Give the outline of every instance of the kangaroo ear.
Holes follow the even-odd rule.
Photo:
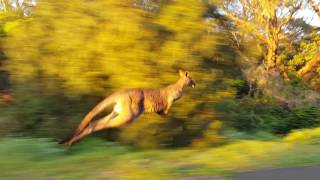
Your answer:
[[[186,76],[185,75],[185,71],[184,71],[180,69],[179,68],[179,73],[180,77]]]
[[[185,71],[185,76],[188,77],[189,76],[189,72],[187,71]]]

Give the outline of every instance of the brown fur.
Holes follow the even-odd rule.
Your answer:
[[[78,141],[84,137],[92,133],[103,129],[110,128],[118,127],[122,125],[130,122],[138,118],[141,114],[145,112],[149,113],[157,113],[161,115],[168,114],[173,102],[177,100],[182,96],[184,88],[188,86],[195,87],[195,83],[190,77],[188,72],[179,70],[180,78],[177,82],[166,87],[158,89],[129,89],[116,92],[109,96],[96,106],[93,110],[88,113],[80,124],[77,130],[71,139],[66,142],[65,145],[69,146]],[[110,114],[105,117],[93,122],[92,120],[94,117],[96,115],[112,104],[115,104],[114,109]]]

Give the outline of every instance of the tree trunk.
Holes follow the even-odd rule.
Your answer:
[[[4,0],[1,0],[2,8],[3,6],[3,11],[6,12],[8,11],[8,5],[7,7],[8,3],[8,2]]]
[[[275,41],[269,45],[268,50],[266,62],[266,67],[267,71],[273,75],[276,75],[277,73],[285,80],[289,80],[289,77],[286,71],[286,70],[285,66],[278,61],[278,45],[277,41]]]
[[[269,71],[275,69],[277,65],[277,43],[275,42],[271,42],[273,43],[269,43],[268,50],[267,49],[266,65],[266,69]]]

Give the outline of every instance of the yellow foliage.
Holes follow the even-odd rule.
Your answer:
[[[296,130],[288,134],[284,139],[284,141],[288,142],[303,143],[313,143],[320,142],[320,128],[316,128],[312,129],[308,129],[300,130]]]
[[[141,87],[151,87],[157,84],[154,80],[157,76],[161,84],[167,84],[176,80],[177,76],[168,75],[176,72],[178,67],[196,71],[200,61],[199,51],[208,57],[214,46],[214,37],[207,34],[207,26],[202,16],[205,10],[205,4],[198,0],[176,1],[165,6],[158,16],[148,15],[142,10],[133,6],[133,1],[123,0],[94,1],[74,0],[65,2],[59,1],[46,0],[38,3],[31,18],[23,22],[19,27],[8,25],[10,31],[6,40],[5,50],[9,60],[5,68],[13,73],[12,80],[22,82],[40,77],[52,79],[51,83],[59,82],[63,91],[71,94],[104,93],[106,88]],[[158,28],[166,29],[171,34],[167,37],[158,35]],[[157,28],[149,28],[150,25],[157,25]],[[167,39],[163,43],[159,42]]]
[[[123,129],[123,133],[127,136],[120,135],[123,140],[129,143],[146,134],[148,139],[141,141],[140,145],[154,147],[174,141],[173,137],[180,137],[183,127],[184,133],[203,127],[203,120],[212,121],[209,117],[195,118],[190,118],[190,114],[196,114],[200,111],[199,106],[206,104],[204,111],[213,111],[212,104],[223,98],[232,97],[235,92],[229,81],[216,82],[217,78],[223,79],[225,69],[237,68],[229,62],[222,64],[217,67],[213,66],[216,58],[217,45],[222,46],[224,42],[219,30],[212,28],[217,22],[203,17],[209,7],[205,2],[197,0],[180,0],[163,3],[158,12],[148,12],[137,6],[134,0],[110,0],[98,1],[76,0],[64,1],[44,0],[38,2],[32,10],[32,14],[17,25],[8,25],[8,32],[5,37],[3,50],[7,59],[4,69],[9,72],[13,84],[19,84],[22,89],[25,83],[40,92],[51,94],[60,94],[71,97],[77,97],[85,95],[96,96],[106,96],[115,91],[120,89],[141,87],[146,88],[158,88],[173,83],[179,78],[178,68],[189,70],[190,74],[197,84],[195,89],[187,89],[182,100],[177,102],[170,113],[178,122],[165,122],[159,123],[152,120],[162,119],[155,117],[141,119],[142,123],[133,123],[133,129]],[[157,129],[159,124],[162,136],[156,135],[151,131],[137,131],[137,129],[147,129],[151,126]],[[212,134],[210,142],[221,138]],[[217,91],[219,84],[223,84],[222,90]],[[222,59],[226,62],[230,59]]]
[[[171,31],[175,32],[179,32],[178,37],[192,37],[191,33],[198,32],[202,32],[204,23],[200,22],[203,21],[202,15],[205,9],[204,3],[200,1],[196,0],[178,0],[173,2],[164,9],[159,18],[157,21],[157,23],[165,27]]]
[[[137,73],[143,69],[147,74],[149,69],[144,63],[148,54],[148,45],[140,40],[148,36],[148,32],[143,28],[143,20],[142,11],[138,9],[124,5],[128,1],[103,1],[99,2],[77,1],[72,1],[63,2],[51,1],[40,1],[34,12],[34,16],[32,20],[25,22],[22,27],[17,29],[9,34],[8,42],[19,39],[21,43],[9,43],[6,47],[7,56],[12,59],[8,64],[7,69],[14,73],[13,79],[25,81],[27,79],[37,77],[41,72],[41,76],[58,78],[64,82],[64,88],[73,92],[82,93],[101,91],[101,84],[96,84],[97,79],[101,77],[110,76],[109,83],[120,86],[134,86],[136,82],[145,82],[144,73]],[[135,82],[124,79],[114,79],[114,74],[122,75],[136,80]],[[14,49],[20,49],[19,53]]]
[[[190,156],[183,155],[184,159],[184,162],[186,162],[205,165],[211,168],[221,168],[225,170],[237,170],[246,169],[259,166],[261,164],[258,162],[265,160],[270,159],[277,154],[282,153],[287,151],[292,147],[289,143],[277,142],[269,142],[246,140],[241,141],[237,142],[231,144],[222,146],[215,148],[206,149],[205,152],[202,148],[201,153],[190,152]],[[175,159],[179,159],[179,155],[175,153],[176,157]]]

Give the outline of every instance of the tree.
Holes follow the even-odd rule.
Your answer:
[[[320,72],[320,51],[319,47],[320,45],[319,30],[318,32],[314,32],[312,37],[308,39],[301,42],[300,44],[300,48],[298,52],[290,62],[292,63],[290,64],[298,65],[297,72],[298,75],[308,82],[311,87],[319,91],[320,89],[320,80],[319,76]],[[318,7],[314,2],[313,0],[308,0],[309,3],[320,18],[320,12]]]
[[[317,14],[320,19],[320,12],[319,8],[315,3],[313,0],[308,0],[309,4],[311,5],[313,9]]]
[[[311,38],[306,39],[300,42],[300,46],[296,55],[289,61],[289,65],[294,66],[292,67],[296,70],[298,75],[308,82],[308,83],[313,89],[320,90],[320,81],[319,77],[320,71],[320,38],[317,32],[314,32]]]
[[[33,7],[33,3],[32,0],[14,0],[16,1],[10,0],[1,0],[0,3],[0,103],[3,102],[7,104],[11,102],[12,102],[13,99],[10,93],[9,73],[3,68],[3,64],[4,64],[6,59],[7,59],[5,54],[3,51],[3,40],[7,33],[12,30],[15,26],[19,24],[23,18],[31,12],[31,8]]]
[[[280,43],[286,39],[288,33],[286,27],[293,18],[294,14],[303,6],[303,1],[297,0],[287,0],[283,1],[277,0],[264,0],[260,1],[242,0],[229,0],[223,2],[223,12],[233,23],[237,28],[238,34],[241,33],[241,35],[237,37],[238,45],[242,43],[239,41],[248,41],[247,38],[258,42],[261,47],[263,56],[258,64],[262,64],[265,69],[270,72],[270,71],[274,70],[282,72],[282,75],[285,76],[282,62],[278,59]],[[240,47],[237,48],[241,51]]]
[[[15,13],[21,16],[24,16],[30,14],[32,6],[33,8],[35,3],[33,0],[1,0],[0,3],[1,10],[6,13],[11,12]]]

